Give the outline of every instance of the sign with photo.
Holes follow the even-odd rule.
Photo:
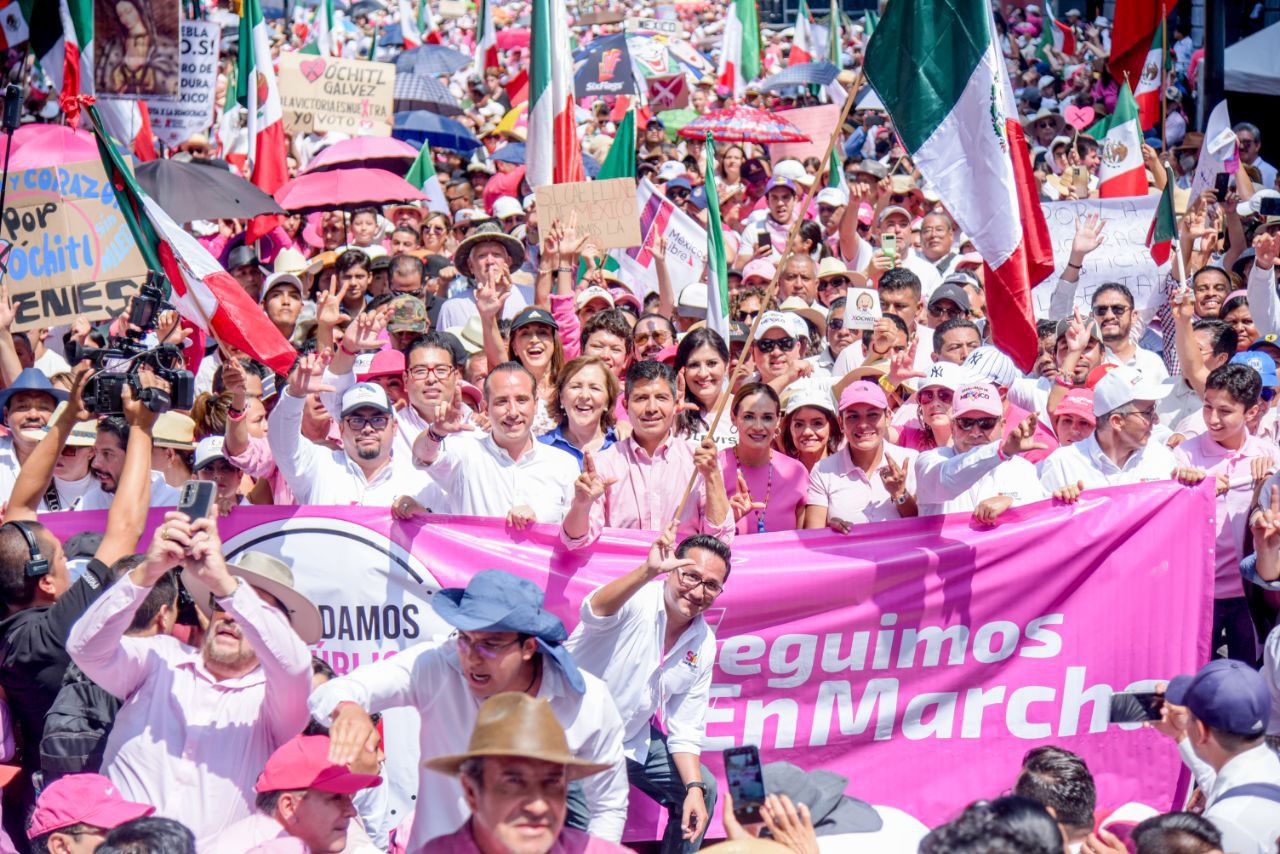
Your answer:
[[[851,288],[847,289],[845,311],[845,327],[860,330],[868,330],[874,328],[876,321],[881,318],[882,314],[878,292],[873,288]]]
[[[178,0],[94,0],[94,82],[97,95],[131,98],[157,97],[178,98],[180,86],[180,37]]]

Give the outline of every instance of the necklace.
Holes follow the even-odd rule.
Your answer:
[[[765,514],[771,494],[772,484],[772,450],[770,449],[766,465],[767,469],[767,480],[766,493],[763,501],[764,507],[752,511],[756,514],[756,521],[757,533],[762,534],[766,532]],[[739,468],[745,468],[737,451],[737,445],[733,450],[735,459],[738,463]]]

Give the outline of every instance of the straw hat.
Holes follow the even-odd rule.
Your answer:
[[[239,554],[234,563],[227,563],[227,570],[233,576],[242,579],[252,587],[269,594],[281,603],[287,613],[290,624],[303,642],[309,645],[319,642],[322,636],[322,624],[318,608],[304,595],[295,589],[292,571],[282,560],[261,552],[250,551]],[[212,591],[196,573],[183,572],[181,581],[197,607],[207,616],[211,616]]]
[[[510,269],[517,269],[523,264],[525,253],[522,242],[503,232],[498,223],[484,222],[479,225],[463,240],[459,244],[453,256],[454,265],[461,274],[468,277],[472,275],[470,267],[470,255],[475,246],[483,242],[497,242],[504,246],[510,258]]]

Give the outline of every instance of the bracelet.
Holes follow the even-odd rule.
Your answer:
[[[562,273],[573,273],[574,271],[572,267],[568,266],[560,266],[557,268],[557,272]]]
[[[1082,265],[1078,264],[1073,264],[1069,262],[1065,265],[1068,269],[1082,270]]]
[[[345,338],[339,345],[339,349],[346,355],[354,357],[359,355],[359,351],[352,351],[347,349],[345,345]]]
[[[229,408],[227,414],[229,420],[234,421],[241,421],[245,416],[246,411]]]
[[[1007,461],[1012,458],[1004,452],[1002,443],[997,446],[997,452],[998,458],[1002,461]]]
[[[685,783],[686,792],[692,789],[698,789],[705,795],[707,791],[707,786],[701,781]]]
[[[434,427],[429,427],[427,432],[430,439],[437,444],[442,444],[445,438],[445,437],[438,434],[434,429]]]
[[[897,389],[889,380],[887,377],[882,375],[878,379],[878,383],[884,391],[891,393],[895,393]]]
[[[1055,379],[1055,383],[1069,390],[1075,388],[1075,384],[1063,374],[1060,373]]]

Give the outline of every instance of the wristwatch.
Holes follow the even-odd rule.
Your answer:
[[[700,781],[687,783],[685,784],[686,792],[687,794],[690,789],[699,789],[705,797],[707,792],[707,788],[706,784]]]
[[[894,503],[897,505],[904,505],[909,498],[909,494],[905,490],[901,495],[893,499]]]

